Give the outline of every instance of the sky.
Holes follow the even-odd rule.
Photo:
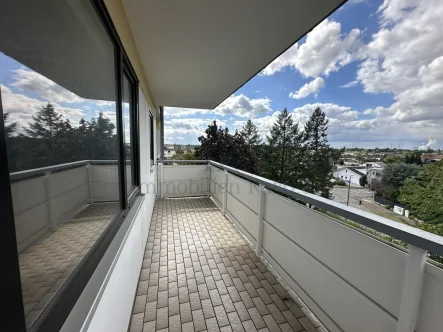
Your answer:
[[[169,143],[194,144],[210,122],[216,119],[219,125],[227,126],[231,132],[241,128],[249,117],[253,120],[264,138],[281,111],[286,107],[296,121],[303,126],[315,108],[320,107],[329,119],[328,139],[333,147],[348,147],[443,148],[443,29],[443,0],[350,0],[295,44],[216,108],[212,110],[165,108],[165,141]]]
[[[206,127],[215,119],[220,126],[227,126],[232,133],[241,128],[250,117],[264,139],[281,111],[286,107],[296,122],[303,126],[315,108],[320,107],[326,114],[329,121],[328,136],[330,144],[335,147],[350,147],[443,148],[443,14],[443,0],[350,0],[265,68],[242,87],[213,110],[174,108],[165,108],[165,143],[197,144]],[[9,113],[9,122],[18,122],[21,132],[32,120],[32,116],[48,101],[52,102],[57,110],[75,126],[82,117],[87,120],[101,112],[115,122],[115,103],[107,101],[96,101],[83,99],[0,52],[0,81],[4,111]]]

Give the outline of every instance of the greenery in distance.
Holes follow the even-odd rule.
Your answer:
[[[265,142],[262,142],[256,126],[250,119],[241,130],[231,134],[227,128],[218,127],[216,121],[209,125],[204,136],[199,137],[200,147],[196,149],[195,158],[200,159],[209,159],[300,189],[329,198],[329,192],[333,185],[332,178],[332,165],[340,159],[340,150],[334,149],[329,146],[327,136],[327,120],[324,112],[318,107],[312,114],[302,131],[298,123],[294,123],[291,115],[285,108],[280,114],[266,138]]]
[[[12,123],[5,126],[7,145],[8,161],[10,172],[14,172],[83,160],[116,160],[118,156],[116,126],[100,112],[98,118],[93,118],[89,121],[81,119],[78,126],[72,126],[69,120],[63,119],[62,115],[55,110],[53,104],[49,103],[33,116],[33,120],[24,131],[18,132],[17,123]],[[4,113],[4,121],[8,119],[8,114]],[[129,153],[130,146],[126,146]]]

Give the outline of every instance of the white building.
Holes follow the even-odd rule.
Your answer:
[[[360,178],[365,175],[366,175],[366,168],[365,168],[344,167],[336,170],[333,172],[333,176],[338,179],[340,179],[346,182],[348,184],[350,180],[351,185],[360,186]]]
[[[174,146],[166,146],[165,144],[164,149],[164,158],[170,158],[176,154],[176,152]]]

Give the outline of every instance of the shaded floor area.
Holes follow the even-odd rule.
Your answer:
[[[29,327],[39,314],[44,306],[48,303],[60,287],[67,279],[106,227],[114,214],[118,211],[119,207],[118,203],[104,203],[100,204],[91,204],[71,219],[60,225],[57,230],[48,234],[19,254],[21,281],[27,326]]]
[[[308,319],[304,312],[289,296],[273,275],[257,257],[252,249],[209,198],[160,199],[156,201],[130,325],[129,332],[168,331],[264,331],[303,331],[312,332],[325,331],[315,319]]]

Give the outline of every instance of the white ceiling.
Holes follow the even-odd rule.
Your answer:
[[[200,108],[213,109],[290,46],[304,35],[343,2],[342,0],[122,0],[132,30],[154,102],[161,106]]]

